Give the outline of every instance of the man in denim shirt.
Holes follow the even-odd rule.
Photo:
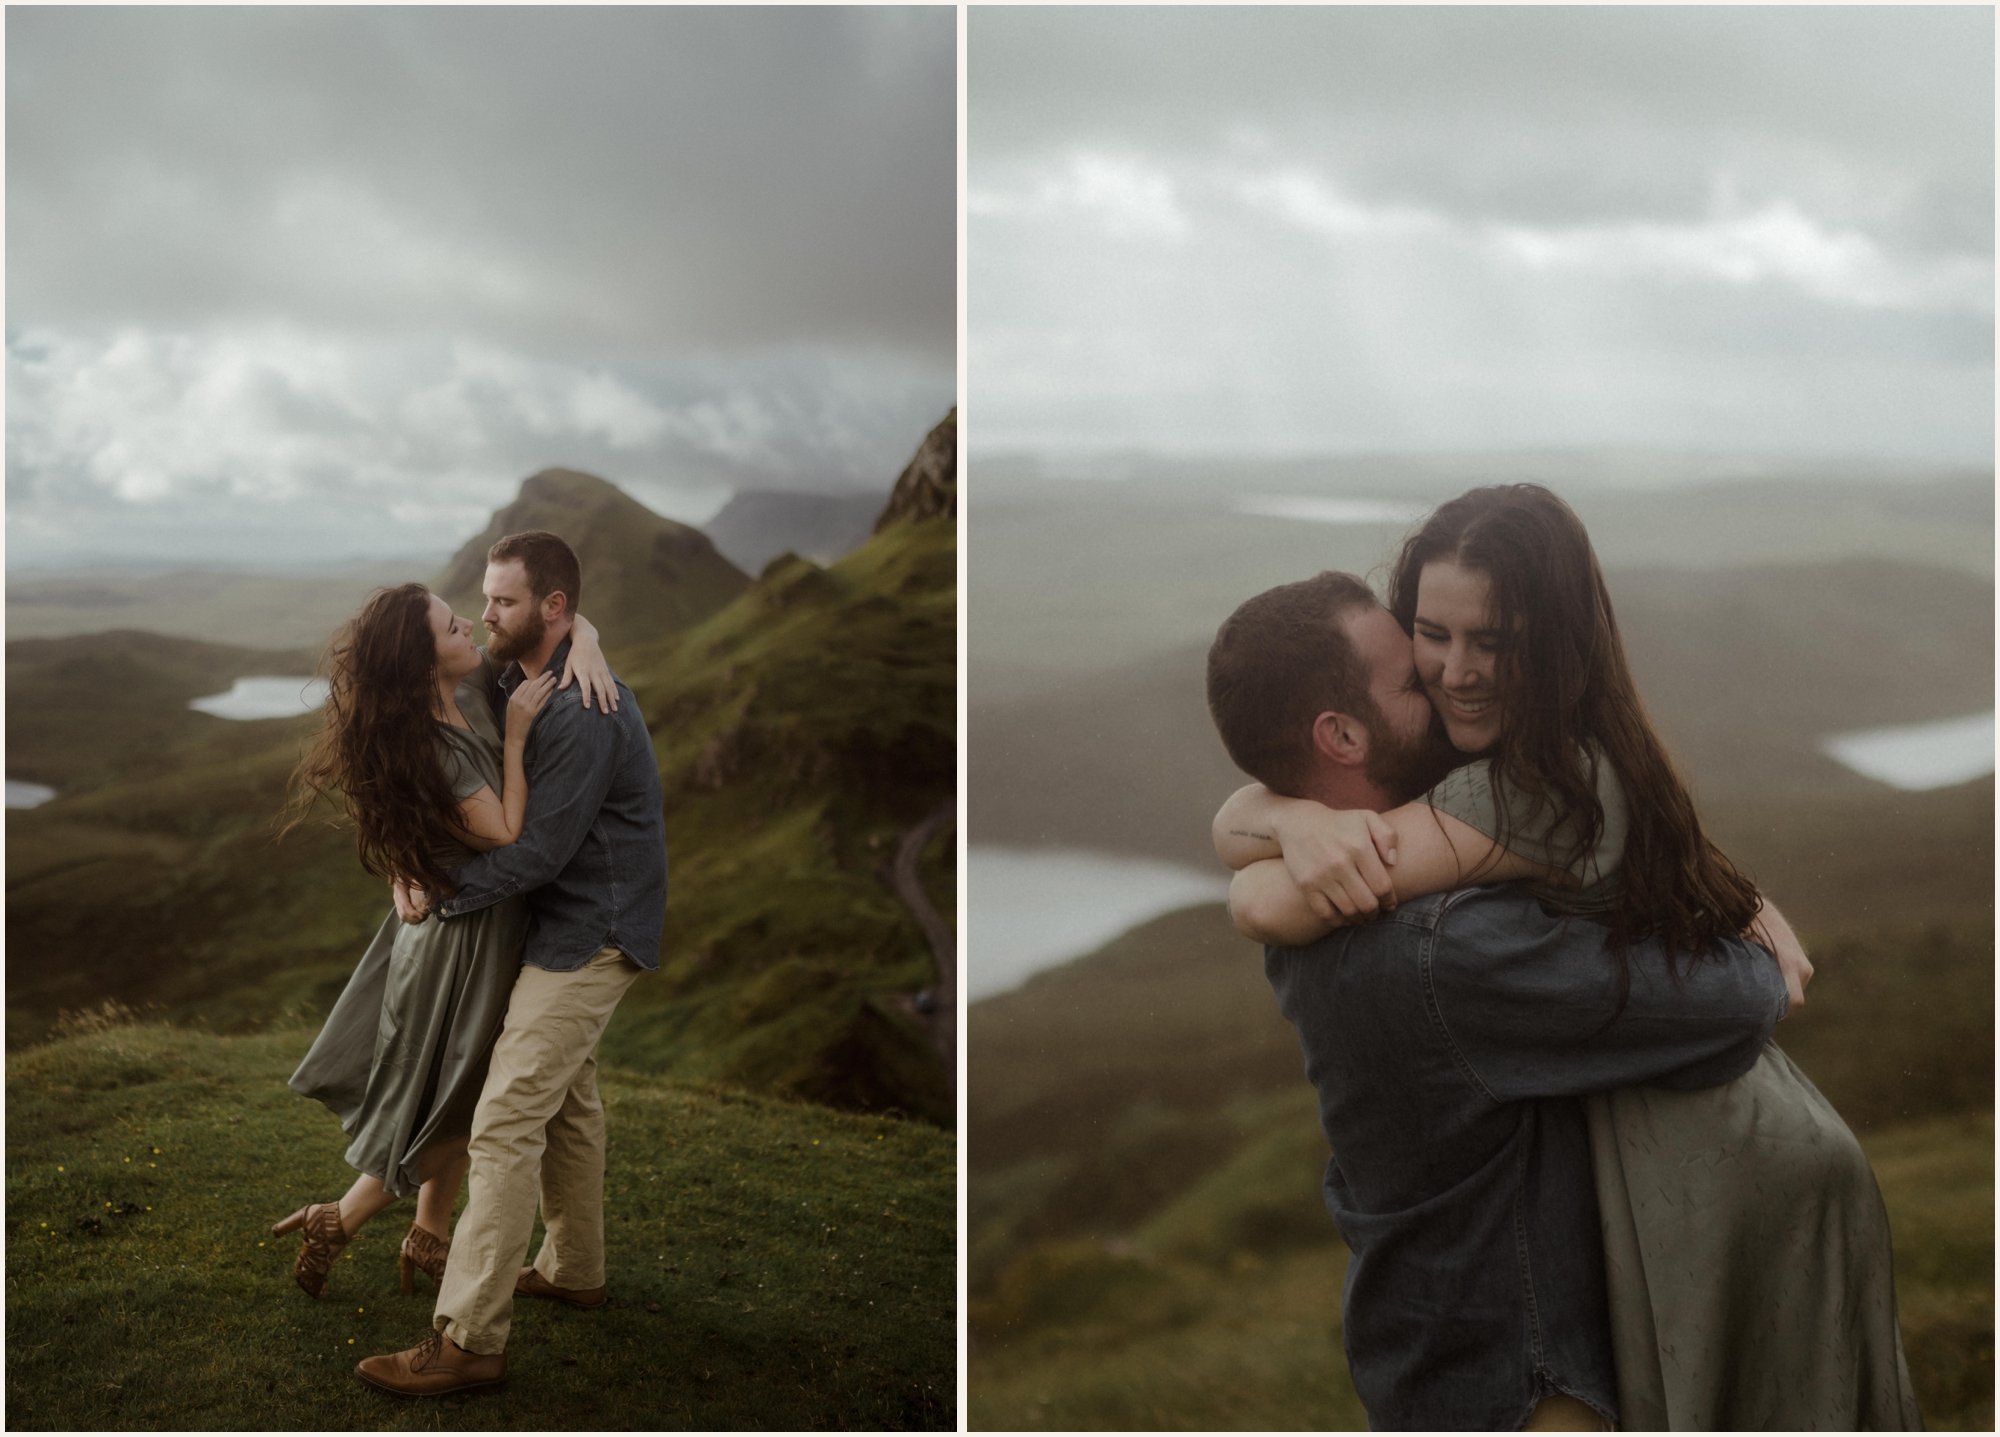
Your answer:
[[[1508,883],[1439,893],[1312,942],[1266,948],[1266,974],[1299,1039],[1331,1149],[1324,1196],[1351,1253],[1343,1299],[1344,1337],[1353,1382],[1376,1428],[1509,1430],[1524,1427],[1603,1426],[1617,1415],[1596,1199],[1580,1093],[1643,1082],[1698,1088],[1726,1083],[1750,1067],[1788,1003],[1787,980],[1763,948],[1740,941],[1671,982],[1661,953],[1636,948],[1623,1000],[1602,926],[1546,915],[1523,885]],[[1330,573],[1250,600],[1221,629],[1209,658],[1210,708],[1234,761],[1275,791],[1345,809],[1385,810],[1423,791],[1435,770],[1428,707],[1415,683],[1409,640],[1359,579]],[[1402,851],[1397,870],[1451,861],[1449,818],[1440,818],[1440,853]],[[1322,929],[1300,898],[1299,936]],[[1541,876],[1505,865],[1485,880]]]
[[[513,1299],[519,1293],[590,1309],[605,1303],[602,1204],[605,1134],[595,1075],[594,1050],[619,1000],[640,972],[658,969],[666,893],[663,795],[648,730],[630,691],[620,681],[610,714],[586,712],[580,686],[554,693],[532,723],[524,756],[530,795],[520,838],[457,869],[457,890],[436,909],[442,922],[526,892],[531,922],[521,969],[473,1121],[467,1201],[456,1228],[429,1338],[409,1351],[366,1359],[357,1370],[365,1381],[400,1395],[426,1396],[497,1386],[503,1379]],[[491,658],[511,661],[500,676],[496,712],[505,722],[506,694],[546,670],[559,673],[568,654],[581,577],[575,554],[554,534],[532,531],[503,538],[491,548],[484,584]],[[538,1200],[547,1232],[534,1265],[523,1267]]]

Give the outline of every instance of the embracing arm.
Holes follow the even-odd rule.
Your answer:
[[[503,748],[503,793],[496,796],[490,787],[483,787],[461,801],[456,818],[460,838],[471,848],[484,852],[516,842],[521,834],[529,793],[524,764],[525,746],[535,718],[555,689],[554,675],[545,671],[534,679],[521,682],[509,701]]]
[[[546,884],[563,871],[585,840],[609,790],[623,736],[624,721],[601,722],[564,700],[542,716],[537,726],[537,774],[517,840],[485,853],[463,865],[453,876],[459,889],[437,908],[447,918],[492,905],[508,897]]]
[[[573,680],[580,683],[584,708],[609,714],[618,707],[616,684],[602,651],[596,626],[580,613],[574,619],[571,635],[571,647],[566,660],[558,689],[566,689]]]
[[[1372,916],[1381,906],[1462,886],[1524,879],[1557,884],[1572,882],[1563,872],[1507,850],[1469,824],[1418,801],[1381,813],[1330,810],[1309,801],[1277,799],[1275,828],[1284,840],[1281,862],[1268,857],[1243,869],[1231,885],[1230,912],[1240,932],[1261,942],[1290,946],[1316,938],[1343,924]]]

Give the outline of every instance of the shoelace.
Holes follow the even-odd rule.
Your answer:
[[[418,1345],[410,1362],[411,1372],[421,1371],[442,1354],[443,1334],[435,1329]]]

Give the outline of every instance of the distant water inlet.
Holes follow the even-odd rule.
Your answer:
[[[972,844],[967,853],[967,998],[972,1001],[1011,989],[1035,973],[1083,955],[1138,924],[1173,909],[1204,901],[1225,902],[1228,887],[1223,873],[1170,863],[1078,849],[1017,849]]]
[[[1823,739],[1821,750],[1858,773],[1899,789],[1915,791],[1956,785],[1995,772],[1995,712],[1941,721],[1858,731]]]
[[[225,719],[250,720],[291,716],[312,712],[324,703],[328,690],[326,680],[297,676],[250,676],[238,678],[229,691],[191,700],[188,708]]]
[[[1236,512],[1254,516],[1342,525],[1374,525],[1409,526],[1425,516],[1430,506],[1400,501],[1360,497],[1336,497],[1301,495],[1254,495],[1239,500],[1234,507]]]
[[[5,783],[6,794],[5,801],[6,807],[12,809],[25,809],[37,807],[57,796],[57,790],[43,785],[7,779]]]

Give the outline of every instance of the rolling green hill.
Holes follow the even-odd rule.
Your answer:
[[[916,917],[892,895],[884,872],[898,839],[954,792],[955,532],[948,520],[897,521],[831,569],[780,560],[754,583],[719,558],[701,535],[653,516],[601,481],[558,471],[536,476],[492,527],[549,526],[566,533],[584,561],[585,603],[652,728],[667,795],[670,894],[662,976],[637,986],[605,1037],[606,1057],[661,1073],[951,1121],[948,1088],[926,1024],[908,1000],[936,982],[935,960]],[[387,908],[382,885],[359,871],[348,834],[311,825],[274,845],[269,830],[311,719],[232,722],[185,712],[185,699],[273,664],[273,656],[127,634],[9,645],[9,773],[61,788],[57,801],[8,814],[8,1045],[42,1040],[61,1014],[111,998],[175,1021],[235,1032],[325,1012]],[[950,914],[956,831],[941,829],[920,864],[933,905]],[[472,539],[438,587],[476,576],[490,537]]]

